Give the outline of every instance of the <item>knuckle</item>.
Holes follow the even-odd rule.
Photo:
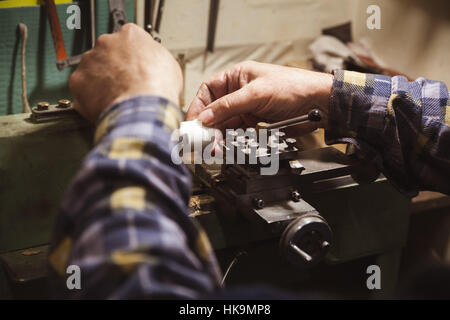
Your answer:
[[[83,53],[83,54],[80,61],[79,65],[77,69],[78,73],[79,68],[86,64],[89,60],[92,54],[92,50],[90,50]]]
[[[253,66],[256,62],[252,60],[246,60],[242,62],[241,61],[240,66],[245,67],[249,67]]]
[[[74,91],[77,87],[79,79],[79,70],[78,72],[77,70],[73,72],[69,79],[69,87],[71,91]]]
[[[107,45],[109,41],[108,40],[110,35],[108,34],[103,34],[99,36],[96,41],[96,47],[101,47]]]
[[[132,23],[127,23],[122,26],[120,30],[124,32],[131,32],[138,26]]]

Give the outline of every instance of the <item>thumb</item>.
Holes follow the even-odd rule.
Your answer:
[[[240,89],[224,96],[216,100],[210,104],[199,114],[198,118],[205,126],[212,126],[223,122],[237,115],[254,112],[260,102],[255,97],[250,84]]]

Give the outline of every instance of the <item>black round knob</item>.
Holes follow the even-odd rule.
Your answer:
[[[322,120],[322,116],[321,112],[317,109],[312,109],[308,114],[308,120],[314,122],[318,122]]]
[[[308,214],[299,217],[290,223],[283,232],[280,241],[280,251],[282,255],[286,260],[295,265],[301,267],[310,267],[315,265],[323,259],[327,253],[331,245],[332,233],[330,228],[324,218],[317,214]]]

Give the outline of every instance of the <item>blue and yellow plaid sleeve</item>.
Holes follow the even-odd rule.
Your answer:
[[[162,98],[150,96],[140,96],[122,102],[109,108],[101,117],[97,126],[95,138],[96,146],[85,159],[80,170],[67,192],[56,222],[49,257],[50,269],[59,295],[75,298],[109,298],[113,299],[146,298],[192,298],[216,290],[220,285],[220,271],[206,235],[186,213],[191,190],[190,172],[182,165],[175,165],[171,160],[171,152],[174,143],[170,138],[172,131],[177,128],[182,116],[177,106]],[[66,285],[68,265],[77,265],[81,271],[81,290],[69,290]]]
[[[448,89],[444,83],[421,78],[411,82],[401,76],[389,77],[380,75],[366,74],[348,71],[335,70],[334,80],[329,109],[329,121],[325,139],[328,144],[341,143],[349,143],[354,144],[360,155],[375,162],[386,177],[397,187],[410,197],[414,196],[422,189],[438,191],[449,194],[450,190],[450,105]]]

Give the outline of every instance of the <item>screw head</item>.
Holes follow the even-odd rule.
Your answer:
[[[37,110],[40,111],[48,110],[49,106],[49,103],[47,102],[38,102],[37,106]]]
[[[62,99],[58,101],[58,107],[61,108],[67,108],[71,106],[71,101],[67,99]]]
[[[280,139],[284,138],[286,134],[285,133],[285,132],[280,131],[276,131],[274,135]]]
[[[288,149],[293,149],[295,146],[297,141],[295,140],[297,139],[292,138],[288,138],[286,139],[285,140],[285,141],[288,147]]]
[[[258,209],[260,209],[264,208],[265,204],[264,200],[256,198],[254,198],[253,201],[254,206]]]
[[[300,193],[296,190],[295,190],[291,192],[291,199],[295,202],[299,202],[301,199]]]

